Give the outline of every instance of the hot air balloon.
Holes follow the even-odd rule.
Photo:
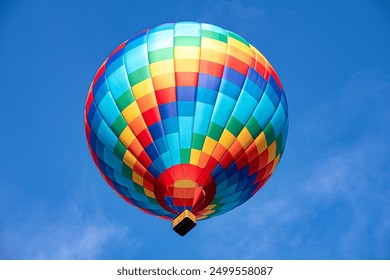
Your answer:
[[[130,204],[147,213],[173,222],[173,229],[183,236],[196,225],[196,221],[225,213],[244,203],[256,193],[268,180],[279,162],[285,148],[288,126],[288,118],[286,98],[280,80],[273,67],[258,50],[239,35],[211,24],[191,22],[180,22],[161,25],[138,33],[118,46],[101,65],[94,78],[88,93],[84,117],[86,136],[90,152],[102,176],[117,194]]]

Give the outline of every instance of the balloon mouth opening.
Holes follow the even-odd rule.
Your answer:
[[[202,170],[198,167],[192,165],[184,166],[174,166],[163,172],[158,179],[158,184],[155,189],[156,198],[160,205],[170,212],[178,216],[186,210],[191,211],[196,216],[211,202],[214,197],[215,191],[215,183],[210,175],[202,173]]]

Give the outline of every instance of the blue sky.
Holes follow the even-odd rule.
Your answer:
[[[390,125],[390,5],[388,1],[371,0],[339,1],[223,1],[219,0],[197,1],[43,1],[4,1],[0,1],[0,80],[1,150],[0,173],[0,259],[390,259]],[[190,234],[183,238],[172,232],[170,223],[140,212],[120,199],[102,179],[88,152],[83,125],[83,112],[88,88],[99,65],[116,46],[138,31],[164,23],[190,20],[214,24],[240,34],[263,53],[276,69],[283,83],[289,104],[290,128],[284,156],[268,184],[245,204],[224,215],[201,222]]]

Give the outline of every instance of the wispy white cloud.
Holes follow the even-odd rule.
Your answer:
[[[130,224],[119,220],[109,220],[97,205],[99,201],[86,203],[91,200],[93,180],[85,183],[90,186],[68,195],[66,206],[55,208],[34,202],[28,207],[28,211],[18,220],[4,220],[3,226],[0,230],[0,258],[7,259],[88,259],[113,258],[108,252],[112,252],[119,247],[127,251],[126,257],[130,257],[138,251],[142,245],[142,241],[134,238]],[[79,182],[83,186],[83,181]]]

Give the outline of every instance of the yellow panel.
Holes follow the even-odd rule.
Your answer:
[[[253,138],[249,131],[245,126],[238,136],[237,139],[239,142],[243,147],[245,149],[252,143],[254,139]]]
[[[122,114],[124,117],[127,123],[131,123],[134,119],[140,115],[141,113],[136,102],[133,102],[123,110]]]
[[[202,151],[203,152],[208,155],[210,156],[214,149],[217,143],[215,140],[207,136],[206,136]]]
[[[144,189],[145,195],[147,196],[155,199],[155,196],[153,192],[145,188]]]
[[[203,49],[206,48],[212,49],[223,53],[226,53],[227,48],[227,44],[223,42],[216,40],[210,38],[202,37],[201,43],[202,51],[203,53]]]
[[[190,164],[195,165],[197,165],[198,164],[201,153],[201,151],[196,149],[191,149],[190,160]]]
[[[205,60],[218,63],[223,65],[225,64],[226,54],[225,52],[221,52],[212,50],[213,49],[202,48],[201,57],[202,60]]]
[[[143,177],[137,173],[135,172],[133,172],[133,174],[132,178],[133,182],[134,182],[142,186],[143,186]]]
[[[146,79],[132,87],[132,89],[135,99],[138,99],[145,95],[154,91],[153,86],[152,79],[150,78]]]
[[[163,74],[170,73],[174,73],[174,60],[172,59],[168,60],[165,60],[157,62],[150,64],[150,71],[152,76],[157,76]]]
[[[228,37],[228,44],[233,46],[242,51],[248,55],[250,55],[250,49],[249,47],[238,40],[234,39],[236,38]]]
[[[235,46],[230,46],[228,52],[229,55],[233,56],[238,59],[242,61],[247,64],[249,64],[250,60],[250,55],[242,51],[237,48],[233,47]]]
[[[276,155],[276,141],[274,141],[268,148],[268,163],[270,163],[273,159],[274,161],[274,159]]]
[[[215,212],[215,210],[205,210],[207,211],[203,210],[200,212],[201,215],[206,217],[211,214]],[[200,220],[204,218],[202,218],[197,218],[197,220]]]
[[[199,72],[199,59],[175,59],[175,68],[176,72]]]
[[[275,158],[274,163],[272,168],[271,173],[273,173],[280,159],[280,154],[277,154],[279,155]]]
[[[261,64],[265,66],[267,62],[266,58],[262,55],[263,54],[259,52],[254,46],[250,45],[251,50],[256,54],[255,59]]]
[[[177,188],[194,188],[196,187],[196,183],[192,180],[186,179],[181,179],[183,180],[178,180],[174,182],[174,187]]]
[[[224,130],[220,138],[219,143],[224,147],[228,150],[236,138],[232,133],[225,129]]]
[[[211,204],[206,207],[205,208],[206,210],[210,210],[214,208],[216,205],[217,204]]]
[[[209,216],[197,216],[196,219],[198,220],[202,220],[208,217]]]
[[[264,132],[261,132],[259,136],[256,138],[254,142],[255,142],[258,151],[258,155],[259,154],[266,150],[268,146],[267,147],[267,143]]]
[[[134,139],[135,139],[135,135],[134,134],[128,126],[126,126],[124,130],[122,132],[119,137],[120,141],[127,147],[129,147],[129,146]]]
[[[154,90],[159,90],[172,87],[175,87],[175,76],[173,73],[169,73],[167,74],[156,76],[154,76],[153,79]]]
[[[178,46],[174,48],[174,58],[177,59],[199,59],[200,55],[200,47],[190,46]]]
[[[123,160],[123,161],[126,165],[132,169],[133,169],[134,165],[137,160],[133,154],[132,154],[127,150],[125,153]]]

